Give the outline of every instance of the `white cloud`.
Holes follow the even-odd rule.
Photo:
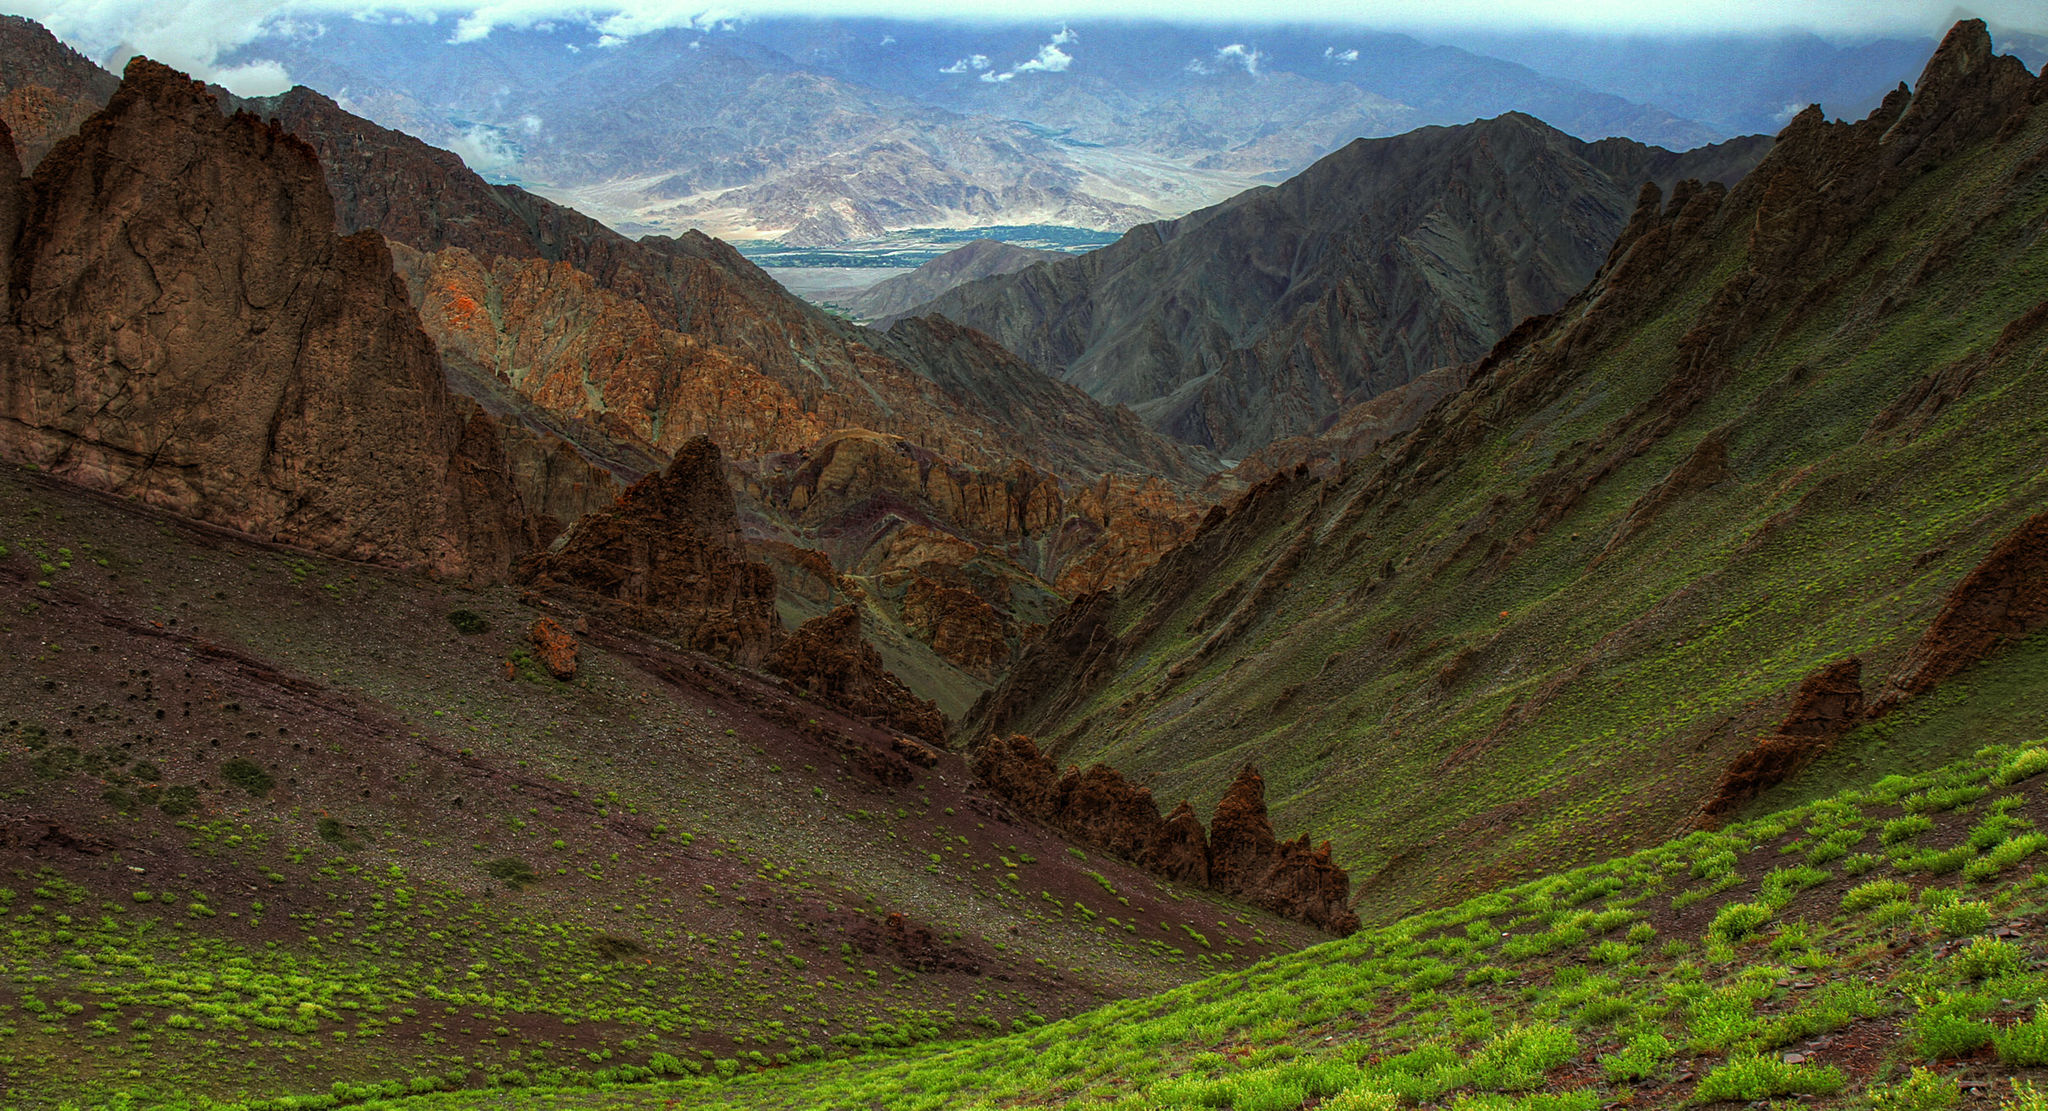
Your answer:
[[[1039,52],[1037,56],[1016,66],[1014,72],[1038,71],[1043,72],[1065,72],[1072,63],[1073,58],[1054,44],[1046,44]]]
[[[523,132],[529,135],[538,135],[543,127],[543,122],[539,116],[528,114],[521,117],[519,122]]]
[[[1347,49],[1339,52],[1333,47],[1326,47],[1323,56],[1325,60],[1338,65],[1348,65],[1357,61],[1360,55],[1357,49]]]
[[[118,49],[142,52],[205,79],[274,82],[277,71],[252,64],[222,67],[219,58],[267,33],[325,16],[388,23],[431,23],[451,19],[455,41],[474,41],[502,28],[526,28],[553,21],[624,40],[661,29],[719,30],[742,16],[797,15],[826,18],[860,16],[1010,22],[1056,20],[1073,10],[1069,0],[753,0],[741,8],[696,7],[707,0],[465,0],[372,0],[368,9],[358,0],[12,0],[6,10],[37,20],[90,57],[119,64]],[[1544,0],[1317,0],[1306,14],[1300,0],[1177,0],[1169,10],[1158,0],[1102,0],[1090,10],[1098,18],[1163,18],[1185,23],[1320,22],[1399,29],[1482,27],[1492,29],[1553,28],[1604,33],[1661,33],[1800,30],[1847,36],[1880,33],[1939,34],[1957,16],[1953,0],[1801,0],[1697,0],[1685,5],[1649,5],[1637,0],[1582,0],[1566,5]],[[1971,11],[1996,25],[2048,32],[2048,7],[2039,0],[1972,0]],[[1066,48],[1075,38],[1064,25],[1049,45]],[[1059,72],[1041,63],[1039,72]]]
[[[478,124],[447,144],[447,148],[458,155],[470,169],[487,176],[510,168],[516,164],[519,151],[496,129]]]
[[[987,55],[974,54],[967,57],[959,59],[949,66],[941,68],[939,72],[945,74],[962,74],[972,71],[982,71],[990,68],[991,62]]]
[[[987,72],[981,74],[981,81],[992,83],[1003,83],[1013,80],[1019,73],[1034,72],[1057,73],[1066,71],[1074,61],[1073,56],[1060,48],[1064,45],[1078,41],[1078,35],[1063,23],[1060,28],[1034,57],[1017,64],[1007,71],[999,73]],[[970,60],[985,64],[987,60],[983,55],[974,55]],[[952,73],[963,71],[949,66],[940,72]],[[985,68],[983,64],[976,64],[975,69]]]
[[[1199,75],[1211,75],[1233,67],[1241,67],[1250,75],[1256,76],[1265,55],[1255,48],[1247,48],[1243,43],[1232,43],[1217,49],[1211,59],[1191,59],[1184,68],[1186,72]]]
[[[258,60],[232,67],[215,68],[208,79],[242,96],[253,97],[273,96],[289,90],[294,84],[282,63],[271,60]]]
[[[885,34],[877,45],[881,47],[886,47],[895,44],[897,40],[893,35]]]

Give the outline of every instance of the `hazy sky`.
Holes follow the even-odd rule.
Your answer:
[[[708,6],[642,0],[593,4],[562,0],[496,0],[488,3],[411,0],[376,8],[440,16],[456,39],[482,37],[495,28],[525,26],[545,20],[589,22],[595,31],[622,36],[749,15],[861,15],[1017,22],[1139,17],[1179,21],[1345,23],[1405,30],[1481,27],[1509,29],[1540,27],[1619,32],[1705,32],[1807,29],[1826,35],[1858,36],[1876,33],[1935,33],[1962,15],[1980,15],[1996,25],[2048,31],[2048,4],[2041,0],[1982,0],[1960,8],[1950,0],[1700,0],[1655,4],[1637,0],[1350,0],[1091,0],[1084,4],[1051,0],[772,0]],[[364,11],[367,5],[333,0],[0,0],[0,9],[35,18],[96,60],[115,64],[139,51],[252,96],[280,91],[287,77],[277,65],[258,63],[224,71],[215,62],[223,52],[250,41],[270,21],[281,18],[346,18]]]

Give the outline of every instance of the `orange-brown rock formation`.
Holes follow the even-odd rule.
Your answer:
[[[529,637],[536,658],[554,679],[562,681],[573,680],[577,674],[578,658],[578,646],[574,637],[550,617],[541,616],[530,626]]]
[[[441,366],[376,235],[339,238],[320,165],[307,145],[245,113],[227,117],[203,87],[162,65],[138,58],[106,108],[52,150],[22,190],[11,172],[1,191],[23,200],[6,293],[12,315],[0,340],[0,452],[82,484],[126,494],[183,515],[330,554],[482,578],[500,577],[526,544],[525,527],[491,428],[468,429],[446,389]]]
[[[592,595],[632,625],[675,639],[686,647],[752,667],[766,660],[780,631],[775,605],[775,576],[768,566],[748,558],[742,546],[733,500],[717,445],[702,436],[683,445],[666,472],[645,477],[628,489],[611,508],[581,519],[558,549],[536,557],[522,571],[535,588]]]
[[[1010,628],[1000,612],[971,590],[919,576],[911,580],[901,600],[900,611],[904,625],[942,657],[976,677],[989,681],[1007,667],[1011,659]]]
[[[806,622],[779,645],[765,663],[768,671],[786,678],[809,693],[849,713],[879,722],[936,745],[943,745],[947,723],[935,704],[918,698],[887,669],[877,652],[862,639],[860,609],[852,605],[841,605],[828,614]]]
[[[2029,519],[1998,543],[1950,593],[1942,609],[1894,675],[1873,713],[1886,713],[1902,701],[1926,691],[2048,623],[2048,512]]]
[[[1266,814],[1263,779],[1254,767],[1246,766],[1219,803],[1207,836],[1187,801],[1162,818],[1149,789],[1132,785],[1116,770],[1100,763],[1059,774],[1053,761],[1026,736],[993,736],[975,752],[973,768],[981,781],[1024,813],[1169,879],[1222,892],[1279,914],[1344,936],[1358,929],[1359,919],[1348,909],[1349,874],[1333,862],[1329,843],[1312,849],[1305,835],[1295,842],[1277,842]]]
[[[1785,716],[1773,735],[1763,738],[1729,765],[1716,789],[1702,809],[1702,816],[1710,820],[1719,819],[1807,766],[1864,717],[1865,697],[1861,685],[1862,660],[1852,656],[1823,668],[1802,681]]]

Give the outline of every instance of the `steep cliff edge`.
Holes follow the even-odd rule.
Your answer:
[[[166,67],[138,58],[106,108],[52,150],[21,190],[20,225],[8,262],[6,335],[0,342],[0,442],[9,458],[202,520],[326,553],[415,566],[443,575],[500,578],[530,540],[495,437],[485,428],[470,436],[443,379],[442,367],[377,236],[338,237],[321,167],[308,146],[250,115],[224,116],[206,89]]]

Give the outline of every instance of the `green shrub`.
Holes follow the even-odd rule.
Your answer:
[[[1709,931],[1712,936],[1732,943],[1752,934],[1770,920],[1772,911],[1770,907],[1760,903],[1735,903],[1723,907],[1714,918]]]
[[[1951,956],[1949,961],[1959,977],[1971,981],[1980,981],[2020,970],[2024,962],[2024,953],[2019,947],[2003,940],[1986,937],[1978,937]]]
[[[2036,747],[2021,751],[1999,768],[1992,777],[1992,781],[2002,786],[2008,786],[2048,770],[2048,748]]]
[[[1934,1002],[1925,1005],[1909,1024],[1912,1031],[1914,1051],[1923,1058],[1937,1060],[1959,1057],[1972,1052],[1993,1040],[1997,1029],[1980,1019],[1990,1008],[1989,1000],[1970,994],[1944,995]]]
[[[2048,1005],[2039,1005],[2034,1018],[1995,1032],[1993,1037],[1999,1061],[2010,1067],[2048,1067]]]
[[[1846,1076],[1836,1068],[1811,1064],[1788,1064],[1775,1056],[1741,1055],[1730,1059],[1707,1076],[1697,1086],[1694,1097],[1698,1102],[1752,1101],[1793,1094],[1830,1095],[1840,1091],[1846,1084]]]
[[[465,609],[458,609],[447,613],[447,619],[459,633],[466,636],[486,633],[491,629],[488,620],[473,611]]]
[[[1911,886],[1903,882],[1894,880],[1879,880],[1861,884],[1845,893],[1841,902],[1842,910],[1849,912],[1858,912],[1892,901],[1910,899],[1913,893]]]
[[[260,797],[267,794],[274,786],[274,778],[259,765],[250,759],[238,757],[223,764],[221,770],[222,777],[229,783],[244,790],[253,797]]]
[[[1513,1025],[1490,1040],[1473,1058],[1470,1068],[1470,1082],[1480,1088],[1504,1091],[1524,1091],[1541,1087],[1549,1070],[1563,1064],[1578,1053],[1578,1040],[1569,1029],[1546,1023]]]
[[[1961,1100],[1961,1088],[1958,1080],[1915,1065],[1908,1079],[1897,1084],[1875,1088],[1869,1092],[1871,1104],[1876,1111],[1944,1111],[1955,1106]]]
[[[2012,1080],[2013,1098],[2001,1103],[2001,1111],[2048,1111],[2048,1097],[2035,1088],[2029,1082],[2021,1080]]]
[[[1957,938],[1979,933],[1989,927],[1992,918],[1988,904],[1973,901],[1960,903],[1940,908],[1931,916],[1930,924],[1945,937]]]
[[[1887,846],[1899,844],[1910,841],[1933,829],[1933,822],[1925,816],[1914,814],[1885,822],[1880,830],[1880,843]]]
[[[1636,1034],[1619,1052],[1603,1056],[1598,1060],[1610,1083],[1647,1079],[1656,1074],[1660,1066],[1672,1056],[1674,1048],[1668,1038],[1653,1029]]]

